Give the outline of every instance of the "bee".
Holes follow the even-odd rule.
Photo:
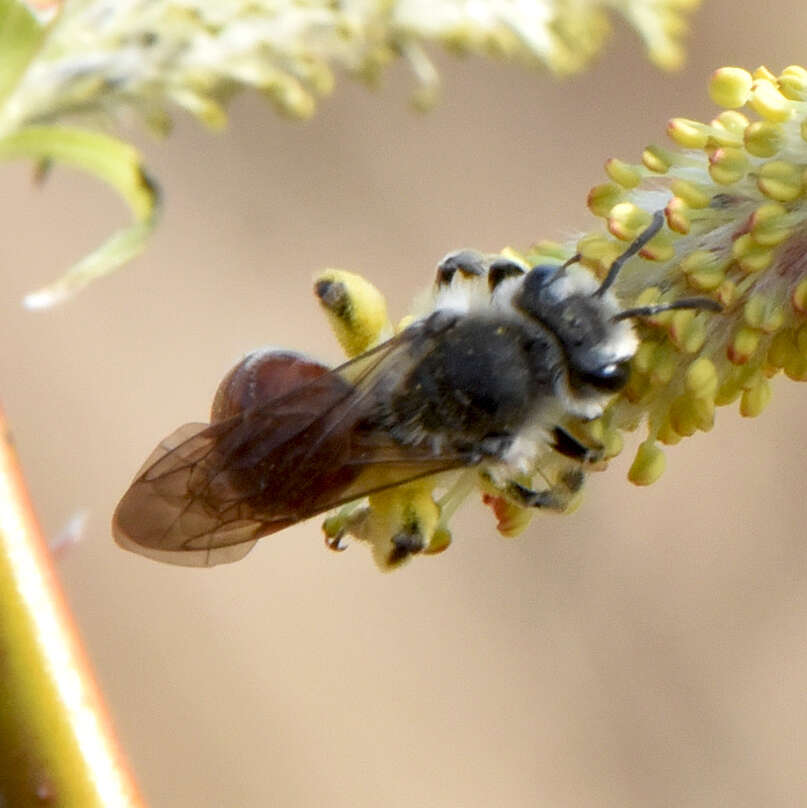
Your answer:
[[[237,560],[249,551],[257,539],[356,499],[423,478],[476,466],[491,476],[507,497],[521,506],[550,508],[558,506],[556,490],[535,491],[517,480],[534,475],[536,455],[547,447],[582,464],[597,456],[597,447],[585,446],[560,425],[570,416],[589,420],[600,415],[611,398],[627,384],[630,362],[639,345],[631,320],[671,309],[721,310],[719,303],[707,298],[689,298],[651,306],[624,309],[610,289],[624,263],[642,249],[663,224],[663,213],[656,213],[652,222],[613,263],[602,282],[578,264],[579,254],[560,266],[527,266],[513,260],[466,251],[450,254],[438,266],[432,309],[391,338],[334,369],[292,352],[265,350],[250,354],[223,379],[215,397],[209,424],[185,424],[159,444],[138,473],[114,512],[113,533],[119,544],[144,555],[173,563],[202,566]],[[393,550],[400,558],[424,548],[409,536]]]

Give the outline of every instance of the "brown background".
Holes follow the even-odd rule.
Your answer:
[[[155,441],[184,421],[203,419],[218,379],[245,350],[268,343],[298,348],[334,362],[340,355],[310,293],[311,274],[328,263],[362,271],[389,294],[395,315],[429,281],[436,260],[450,248],[469,245],[487,249],[565,235],[592,224],[583,203],[609,155],[635,161],[646,142],[662,142],[666,118],[675,114],[704,119],[714,112],[704,90],[710,70],[723,64],[782,66],[803,60],[807,15],[800,0],[747,5],[740,14],[733,0],[714,0],[696,17],[689,67],[678,76],[662,76],[647,64],[632,33],[621,27],[595,70],[563,84],[513,65],[438,57],[445,85],[444,102],[425,118],[407,108],[411,79],[403,65],[392,68],[377,93],[343,80],[312,122],[297,125],[280,119],[253,97],[235,103],[229,134],[214,138],[186,119],[167,142],[140,140],[166,194],[165,220],[144,257],[55,312],[27,314],[17,303],[125,220],[125,212],[94,182],[57,169],[43,191],[32,187],[27,166],[3,166],[1,390],[44,525],[54,535],[77,508],[90,508],[87,536],[60,564],[62,578],[136,774],[153,806],[716,806],[790,806],[807,802],[807,545],[804,534],[805,389],[780,379],[770,408],[755,422],[743,422],[732,407],[719,412],[717,429],[669,451],[669,472],[650,490],[626,483],[627,454],[591,482],[583,507],[573,517],[540,517],[517,542],[499,539],[482,505],[471,503],[455,523],[456,542],[447,553],[383,577],[360,546],[338,556],[324,551],[317,519],[266,541],[240,564],[210,571],[169,568],[123,552],[109,538],[108,521],[116,500]]]

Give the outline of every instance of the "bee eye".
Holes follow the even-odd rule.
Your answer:
[[[530,283],[539,286],[543,286],[553,276],[557,274],[560,268],[558,265],[540,264],[532,267],[529,271]]]
[[[543,320],[548,304],[544,299],[547,287],[552,279],[559,271],[559,266],[543,265],[538,265],[533,267],[525,274],[520,291],[514,300],[514,304],[525,313],[539,320]]]
[[[617,363],[610,363],[597,369],[584,371],[579,370],[573,374],[572,382],[575,387],[590,386],[602,391],[616,392],[622,389],[627,383],[630,373],[630,363],[628,359]]]

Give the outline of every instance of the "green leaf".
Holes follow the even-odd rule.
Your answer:
[[[19,78],[37,52],[49,29],[44,19],[39,19],[29,7],[20,0],[0,0],[0,105],[11,92]]]
[[[27,127],[0,140],[0,159],[28,158],[40,162],[62,163],[89,173],[112,187],[129,205],[135,220],[131,226],[115,233],[97,249],[73,266],[56,282],[26,296],[25,305],[31,308],[44,308],[63,301],[96,279],[105,275],[132,259],[143,249],[156,223],[159,211],[159,191],[145,171],[138,151],[131,145],[108,135],[87,130],[57,126]]]

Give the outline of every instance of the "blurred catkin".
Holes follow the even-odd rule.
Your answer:
[[[25,298],[30,308],[43,308],[62,301],[91,282],[127,262],[144,248],[159,214],[157,184],[145,172],[139,154],[110,138],[100,146],[98,129],[114,126],[125,112],[137,114],[155,133],[168,134],[176,109],[186,111],[215,131],[225,127],[227,102],[246,88],[262,94],[283,114],[297,119],[312,116],[320,98],[331,92],[340,73],[376,84],[388,64],[400,56],[409,63],[417,82],[412,102],[425,109],[438,97],[439,76],[425,49],[434,42],[457,54],[476,54],[542,66],[559,75],[580,71],[600,51],[609,29],[609,13],[621,15],[640,33],[652,61],[668,69],[680,65],[683,53],[680,42],[696,0],[539,0],[517,3],[508,0],[305,0],[196,0],[187,3],[168,0],[0,0],[0,158],[30,158],[43,167],[60,161],[93,174],[110,184],[130,205],[135,223],[112,237],[53,284]],[[102,155],[105,170],[99,170],[97,156]],[[121,171],[108,170],[118,160]]]

